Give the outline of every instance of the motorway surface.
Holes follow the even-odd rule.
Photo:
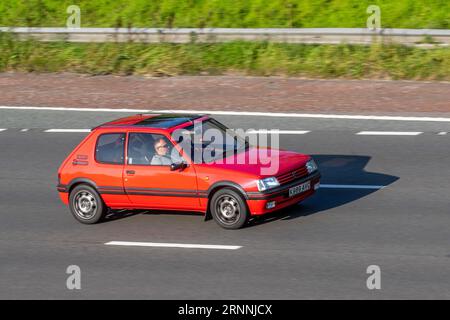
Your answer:
[[[298,119],[283,118],[220,116],[215,117],[231,127],[295,130],[311,130],[306,135],[281,135],[281,147],[313,155],[322,171],[324,184],[353,185],[384,185],[384,189],[320,189],[315,196],[295,207],[254,222],[247,228],[235,231],[222,230],[214,221],[204,222],[201,215],[170,212],[128,212],[124,215],[117,214],[104,223],[88,226],[76,222],[59,199],[55,188],[57,168],[65,157],[87,133],[46,133],[43,129],[60,128],[88,128],[126,114],[93,112],[0,110],[0,128],[8,129],[0,133],[0,299],[252,299],[450,299],[450,293],[450,134],[438,134],[450,131],[450,123],[432,122]],[[242,246],[237,250],[106,246],[108,241],[128,241]],[[66,285],[66,267],[77,264],[81,269],[81,290],[67,290]],[[424,132],[416,136],[364,136],[354,134],[365,130],[414,131]],[[381,290],[367,290],[368,265],[378,265],[381,269]]]

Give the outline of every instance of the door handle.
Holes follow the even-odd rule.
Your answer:
[[[133,170],[126,170],[126,174],[129,175],[134,175],[135,173],[135,171]]]

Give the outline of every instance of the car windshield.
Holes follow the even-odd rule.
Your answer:
[[[185,153],[190,156],[195,163],[208,163],[220,160],[233,154],[239,153],[248,149],[248,142],[243,138],[237,135],[233,130],[228,128],[219,122],[213,119],[209,119],[205,121],[194,121],[193,125],[184,128],[180,130],[176,130],[173,134],[174,141],[177,141]]]

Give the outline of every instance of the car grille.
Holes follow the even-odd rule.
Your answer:
[[[300,178],[304,177],[308,175],[308,172],[305,165],[293,171],[276,176],[277,179],[280,184],[281,185],[285,184]]]

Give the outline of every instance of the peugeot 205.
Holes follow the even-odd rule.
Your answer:
[[[250,144],[249,140],[207,115],[181,114],[140,114],[109,122],[92,129],[89,135],[72,151],[59,168],[57,189],[64,204],[68,205],[73,216],[81,223],[95,224],[105,217],[109,209],[120,209],[175,210],[201,212],[207,218],[212,217],[222,228],[235,229],[243,227],[251,216],[258,216],[293,205],[312,195],[319,186],[320,174],[316,164],[310,156],[280,149]]]

